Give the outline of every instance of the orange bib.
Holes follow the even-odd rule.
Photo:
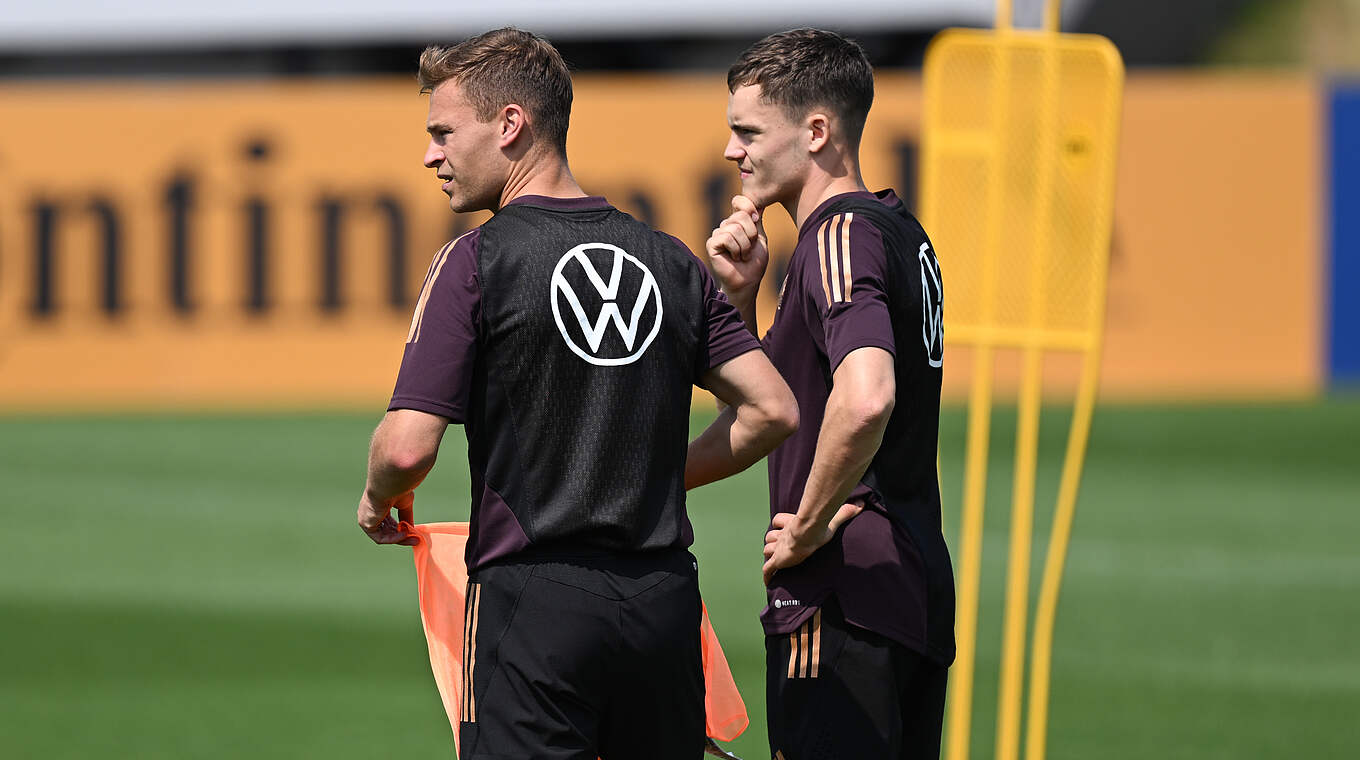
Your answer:
[[[464,603],[468,578],[464,557],[469,528],[468,523],[436,523],[413,526],[403,523],[407,531],[421,540],[414,548],[420,610],[433,674],[452,728],[457,748],[463,689],[462,649],[464,634]],[[716,635],[710,623],[705,606],[701,622],[702,655],[706,689],[705,701],[707,735],[713,739],[729,741],[740,735],[749,724],[747,713]]]

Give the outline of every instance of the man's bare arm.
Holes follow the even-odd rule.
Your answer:
[[[441,440],[448,423],[445,418],[420,411],[399,409],[388,412],[374,433],[370,447],[367,478],[357,515],[359,524],[375,543],[383,544],[394,543],[409,544],[415,542],[398,528],[398,521],[413,522],[413,492],[434,465]],[[399,518],[393,519],[390,514],[395,508]]]
[[[841,524],[859,514],[860,506],[844,504],[877,452],[895,402],[895,376],[893,355],[883,349],[867,347],[850,352],[836,369],[808,480],[797,514],[776,514],[766,538],[764,574],[767,584],[776,570],[798,564],[830,540]]]
[[[703,378],[705,384],[726,406],[711,425],[689,444],[685,473],[685,488],[691,489],[741,472],[765,456],[796,430],[798,423],[797,403],[790,389],[763,352],[758,350],[744,353],[708,371]]]

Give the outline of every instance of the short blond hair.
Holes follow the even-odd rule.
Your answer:
[[[573,95],[570,73],[564,59],[550,42],[530,32],[508,27],[488,32],[455,45],[427,47],[420,56],[418,82],[423,93],[431,92],[440,85],[451,80],[457,83],[482,120],[491,120],[503,106],[515,103],[526,109],[537,132],[564,155]]]

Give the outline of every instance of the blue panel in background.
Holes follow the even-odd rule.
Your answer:
[[[1360,82],[1335,86],[1330,97],[1331,207],[1331,260],[1330,287],[1331,315],[1328,352],[1329,372],[1332,384],[1360,385]]]

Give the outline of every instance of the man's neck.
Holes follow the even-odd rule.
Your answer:
[[[809,216],[823,203],[834,196],[846,193],[867,190],[858,171],[852,171],[838,177],[823,175],[815,178],[804,185],[797,198],[792,200],[792,209],[788,201],[783,204],[793,219],[796,227],[800,229]]]
[[[587,195],[575,180],[565,159],[555,154],[513,166],[503,191],[498,208],[502,208],[516,198],[529,195],[559,198],[574,198],[583,197]]]

